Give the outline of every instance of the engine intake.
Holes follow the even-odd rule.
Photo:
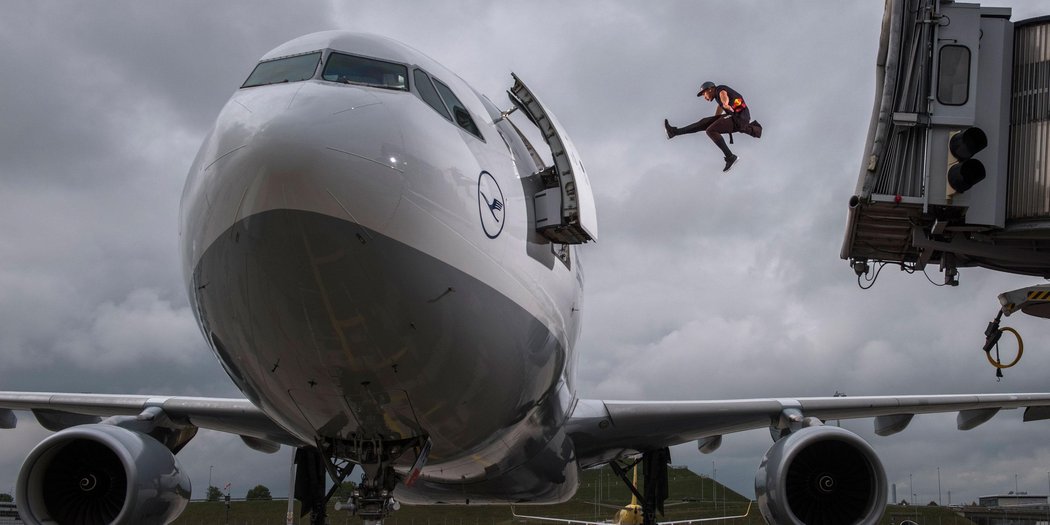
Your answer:
[[[886,475],[881,462],[869,444],[855,434],[838,427],[814,426],[800,429],[777,441],[765,455],[756,475],[756,496],[761,512],[768,523],[781,525],[864,524],[876,524],[883,513],[886,500]]]
[[[165,524],[174,520],[184,509],[191,495],[190,481],[173,454],[163,444],[144,434],[107,424],[92,424],[73,427],[49,436],[33,449],[20,470],[17,482],[17,505],[26,524]]]

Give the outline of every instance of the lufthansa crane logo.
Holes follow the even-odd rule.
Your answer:
[[[486,171],[482,171],[479,176],[478,183],[478,196],[479,212],[482,226],[485,233],[491,240],[499,236],[502,231],[505,221],[505,205],[504,196],[498,184],[492,175]]]

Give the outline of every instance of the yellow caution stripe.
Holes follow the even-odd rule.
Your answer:
[[[1032,301],[1046,301],[1050,300],[1050,290],[1046,291],[1034,291],[1028,292],[1027,296],[1027,300]]]

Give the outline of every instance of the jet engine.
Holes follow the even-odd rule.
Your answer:
[[[761,512],[768,523],[783,525],[856,524],[875,524],[882,515],[886,500],[886,476],[882,464],[869,444],[855,434],[839,427],[811,426],[797,430],[778,440],[765,455],[756,475],[756,496]]]
[[[174,520],[184,509],[191,495],[190,481],[173,454],[164,445],[147,435],[108,424],[90,424],[72,427],[48,437],[32,450],[19,472],[17,483],[17,504],[23,520],[28,524],[165,524]]]

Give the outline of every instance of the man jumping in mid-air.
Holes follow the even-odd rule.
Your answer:
[[[741,95],[730,87],[723,85],[717,85],[709,81],[703,83],[697,96],[703,96],[707,101],[718,100],[714,116],[704,118],[690,125],[679,128],[670,125],[667,119],[663,120],[668,139],[679,135],[705,131],[714,143],[721,149],[725,156],[725,166],[722,172],[728,172],[738,159],[730,150],[721,135],[739,132],[747,134],[757,138],[761,138],[762,126],[756,121],[751,121],[749,110]]]

